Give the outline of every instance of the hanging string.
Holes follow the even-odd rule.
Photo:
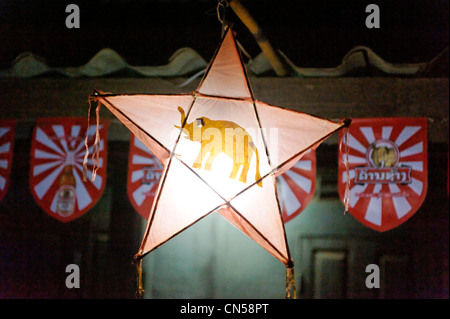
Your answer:
[[[93,150],[91,159],[92,163],[92,172],[91,181],[95,181],[96,173],[100,166],[100,143],[99,124],[99,120],[100,116],[99,115],[101,104],[99,100],[94,96],[90,96],[89,99],[88,122],[86,132],[85,143],[84,141],[85,149],[85,155],[83,161],[83,181],[86,182],[87,180],[87,164],[89,153],[89,148],[88,144],[90,125],[91,101],[96,101],[98,102],[96,110],[96,127],[95,138],[93,146]]]
[[[136,271],[138,287],[137,288],[136,296],[139,298],[143,297],[143,295],[145,291],[143,287],[142,272],[142,255],[139,253],[134,256],[134,259],[133,259],[136,266]]]
[[[87,166],[86,166],[89,154],[88,139],[88,134],[90,126],[90,120],[91,104],[92,98],[93,97],[89,96],[89,106],[88,111],[87,124],[86,135],[84,143],[85,147],[85,153],[83,161],[83,169],[82,173],[83,177],[83,181],[86,182],[87,180]]]
[[[101,105],[100,101],[98,101],[98,104],[96,110],[96,128],[95,139],[93,149],[92,159],[93,165],[92,177],[91,180],[94,181],[96,176],[96,173],[100,166],[99,162],[100,154],[100,144],[99,123],[99,117],[100,119],[99,113]]]
[[[286,267],[286,299],[296,299],[296,291],[294,275],[294,269],[293,264],[292,266]]]
[[[348,143],[349,135],[349,131],[348,127],[350,124],[349,120],[346,120],[346,124],[344,128],[343,129],[342,138],[339,145],[339,152],[342,157],[345,168],[346,183],[345,188],[344,197],[343,201],[345,209],[345,212],[348,212],[348,210],[350,203],[350,187],[349,164],[349,147]]]

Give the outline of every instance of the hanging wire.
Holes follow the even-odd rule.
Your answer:
[[[222,33],[226,27],[226,25],[225,21],[226,21],[225,17],[226,9],[229,5],[228,1],[224,0],[218,0],[218,3],[216,9],[217,17],[219,21],[222,25]],[[222,18],[221,15],[221,10],[222,12]]]

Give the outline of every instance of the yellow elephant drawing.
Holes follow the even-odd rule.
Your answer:
[[[206,160],[203,169],[207,170],[211,170],[213,162],[220,153],[224,153],[233,160],[233,168],[228,178],[235,179],[241,167],[243,167],[239,177],[239,182],[247,183],[247,176],[253,154],[254,152],[256,156],[256,169],[255,180],[258,186],[262,187],[262,183],[259,168],[259,152],[248,132],[240,126],[233,122],[229,121],[214,120],[204,117],[200,117],[190,123],[185,124],[183,130],[186,139],[201,143],[201,149],[195,161],[192,166],[193,168],[202,169],[203,160]],[[181,114],[181,124],[182,126],[186,118],[184,110],[180,107],[177,108]],[[181,126],[173,125],[177,128],[181,128]]]

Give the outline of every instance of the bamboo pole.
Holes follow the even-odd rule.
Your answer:
[[[274,49],[273,48],[269,41],[264,35],[261,29],[245,7],[241,4],[239,0],[230,0],[229,4],[233,10],[239,18],[249,30],[252,34],[265,55],[268,59],[271,65],[275,72],[279,76],[286,76],[288,72]]]

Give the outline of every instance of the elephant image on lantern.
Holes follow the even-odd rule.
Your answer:
[[[184,128],[183,125],[186,120],[185,112],[182,107],[178,107],[181,117],[181,126],[173,125],[179,129],[183,129],[184,137],[189,140],[200,143],[201,147],[196,159],[191,167],[199,169],[211,170],[214,161],[219,154],[223,153],[232,159],[233,163],[233,168],[228,178],[235,179],[242,166],[242,169],[239,178],[240,182],[246,183],[251,161],[254,153],[256,157],[256,167],[255,180],[258,186],[262,187],[262,183],[259,168],[259,152],[249,133],[243,128],[234,122],[219,120],[212,120],[206,117],[200,117],[189,123],[185,122]]]

